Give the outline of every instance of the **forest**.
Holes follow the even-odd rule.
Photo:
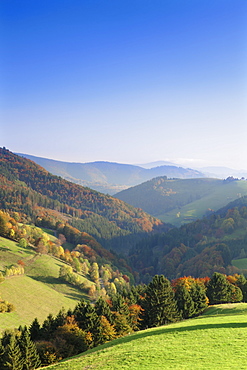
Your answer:
[[[58,220],[62,219],[71,225],[77,228],[81,231],[86,232],[96,238],[102,244],[109,249],[114,249],[125,253],[138,240],[144,235],[150,232],[166,231],[170,227],[165,225],[159,220],[138,209],[110,196],[105,195],[62,179],[49,173],[41,167],[31,161],[16,155],[5,149],[0,148],[0,208],[25,213],[34,224],[37,218],[44,223],[53,227]]]

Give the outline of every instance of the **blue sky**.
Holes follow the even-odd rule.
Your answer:
[[[13,151],[66,161],[83,162],[102,160],[125,163],[144,163],[160,160],[169,160],[191,166],[222,165],[235,168],[247,168],[247,112],[246,108],[247,88],[247,1],[243,0],[110,0],[64,0],[15,0],[1,0],[0,5],[0,105],[0,146],[4,146]]]

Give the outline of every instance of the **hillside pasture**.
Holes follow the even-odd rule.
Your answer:
[[[215,211],[223,207],[228,203],[238,198],[239,197],[247,194],[247,181],[241,180],[224,184],[220,186],[215,187],[208,195],[202,197],[202,198],[185,205],[179,208],[175,208],[172,210],[155,216],[165,222],[170,223],[178,227],[185,223],[191,222],[201,218],[205,215],[206,211],[211,209],[211,210]]]
[[[76,297],[76,293],[71,289],[70,294],[68,290],[66,295],[58,292],[41,282],[35,280],[27,276],[23,275],[24,276],[16,276],[8,278],[0,284],[0,291],[2,299],[6,300],[15,305],[15,311],[8,313],[0,313],[0,330],[11,329],[16,328],[20,325],[25,325],[29,326],[36,316],[41,324],[47,316],[51,313],[55,316],[63,306],[66,309],[73,308],[79,299],[79,297]]]
[[[198,370],[203,369],[232,370],[247,369],[247,359],[246,355],[247,347],[246,339],[247,333],[247,304],[242,303],[240,304],[230,304],[213,306],[208,309],[203,316],[162,327],[145,330],[105,344],[101,346],[69,360],[47,367],[50,370],[68,370],[99,369],[103,370],[108,369],[130,369],[134,370],[147,369],[165,369]]]
[[[8,313],[0,313],[0,331],[7,329],[15,328],[21,325],[30,325],[34,318],[37,317],[41,324],[50,312],[55,316],[63,306],[65,309],[74,308],[78,301],[83,298],[88,298],[88,296],[80,290],[68,284],[63,283],[58,279],[60,267],[65,264],[60,260],[50,255],[39,255],[31,248],[20,248],[17,243],[4,238],[0,238],[0,271],[3,271],[5,267],[18,262],[18,260],[22,260],[25,265],[25,275],[7,277],[0,285],[0,297],[15,305],[15,311]],[[93,282],[87,281],[89,286]],[[87,279],[81,276],[82,281]]]

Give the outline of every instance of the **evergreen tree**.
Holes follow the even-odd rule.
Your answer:
[[[79,302],[74,311],[74,316],[76,321],[77,321],[79,328],[80,328],[86,332],[90,332],[92,334],[93,338],[93,345],[95,346],[101,343],[102,338],[101,337],[101,330],[100,319],[98,315],[97,315],[94,307],[89,303],[87,303],[83,300]]]
[[[23,370],[31,370],[35,369],[41,365],[41,363],[39,355],[38,355],[36,347],[33,341],[31,340],[30,335],[27,328],[25,327],[18,341],[19,345],[22,355],[24,361],[23,366]]]
[[[66,312],[64,308],[62,308],[57,315],[54,320],[53,325],[54,330],[61,326],[63,326],[66,322],[66,316],[67,318]]]
[[[54,330],[54,319],[52,315],[53,314],[49,314],[47,318],[43,323],[41,330],[41,337],[46,340],[50,340],[50,338]]]
[[[237,302],[241,302],[243,299],[243,295],[241,289],[239,287],[229,283],[229,302],[233,303]]]
[[[30,336],[33,341],[40,339],[41,335],[41,330],[40,325],[37,318],[36,317],[32,323],[29,328]]]
[[[132,332],[132,330],[129,324],[126,316],[117,312],[115,312],[113,313],[114,319],[114,327],[116,331],[117,337],[120,337],[124,335],[128,334]]]
[[[247,283],[246,279],[242,273],[237,279],[236,284],[241,290],[243,295],[243,302],[247,302]]]
[[[143,301],[142,307],[144,310],[142,317],[143,320],[141,326],[144,328],[153,327],[167,324],[178,320],[180,316],[178,312],[177,304],[174,295],[171,285],[168,279],[161,275],[156,275],[148,285],[147,287],[145,299]]]
[[[11,335],[10,337],[9,344],[6,346],[3,357],[3,370],[22,370],[23,368],[24,360],[17,340],[15,335]]]
[[[112,313],[108,304],[101,296],[96,302],[95,305],[95,309],[96,313],[99,317],[104,316],[105,316],[108,321],[112,324],[113,324],[113,320]]]
[[[123,315],[127,316],[126,317],[128,321],[129,315],[129,311],[128,306],[125,301],[122,295],[118,293],[117,293],[113,295],[112,295],[111,299],[112,303],[112,310],[119,313],[119,314]]]
[[[207,288],[207,295],[211,304],[216,304],[229,302],[230,298],[229,283],[226,278],[226,276],[220,273],[216,272],[215,272],[209,282]]]
[[[192,317],[195,313],[195,307],[194,302],[192,298],[189,289],[188,291],[184,285],[178,285],[176,288],[175,294],[175,298],[177,302],[178,308],[181,313],[182,318],[186,319]]]
[[[4,359],[5,349],[1,341],[0,342],[0,369],[3,369],[4,367]]]
[[[197,282],[196,282],[191,285],[190,293],[194,303],[194,315],[198,315],[200,314],[207,308],[208,304],[208,298],[206,295],[206,290],[204,286]]]

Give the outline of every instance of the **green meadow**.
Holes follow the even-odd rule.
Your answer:
[[[202,218],[205,214],[205,210],[211,209],[215,211],[223,207],[228,203],[238,198],[239,197],[247,194],[247,181],[242,180],[240,181],[235,181],[226,185],[221,186],[214,189],[206,196],[204,196],[200,199],[185,205],[179,208],[176,208],[171,211],[155,216],[165,222],[170,223],[178,227],[185,223],[191,222],[198,219]]]
[[[59,274],[59,270],[63,263],[62,261],[49,255],[38,255],[30,248],[20,248],[17,243],[0,237],[0,271],[3,271],[6,266],[16,263],[21,259],[25,264],[25,274],[18,276],[12,276],[5,279],[0,285],[0,295],[1,299],[6,300],[15,305],[15,311],[8,313],[0,313],[0,332],[6,329],[16,328],[20,325],[30,325],[36,316],[41,324],[50,313],[56,315],[63,306],[66,309],[72,308],[73,309],[79,300],[86,297],[82,291],[70,285],[62,283],[58,278]],[[82,281],[85,278],[81,277]]]
[[[136,370],[145,369],[152,369],[156,370],[161,369],[192,370],[203,369],[228,370],[247,369],[247,358],[246,354],[247,350],[247,304],[243,303],[237,304],[229,304],[212,306],[200,317],[169,325],[138,332],[134,334],[118,339],[88,351],[81,355],[75,357],[63,362],[47,367],[50,370],[64,370],[109,369],[107,370],[128,369]]]

